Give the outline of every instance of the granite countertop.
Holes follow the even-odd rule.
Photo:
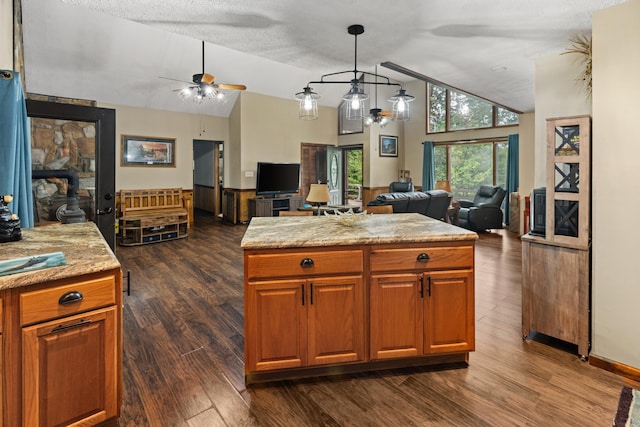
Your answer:
[[[62,251],[68,264],[59,266],[8,275],[0,276],[0,290],[31,285],[59,279],[66,278],[118,268],[120,264],[112,251],[93,222],[72,224],[62,224],[22,229],[22,240],[16,242],[0,243],[0,261],[33,256]]]
[[[354,226],[341,225],[334,216],[297,216],[275,217],[253,217],[241,242],[241,248],[248,249],[281,248],[294,247],[318,247],[366,244],[407,243],[467,240],[478,239],[477,233],[416,213],[406,213],[404,214],[391,214],[365,215],[363,219]]]

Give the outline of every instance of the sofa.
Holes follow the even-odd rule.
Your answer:
[[[459,212],[459,226],[474,231],[484,231],[488,229],[499,229],[503,228],[503,213],[501,209],[501,205],[506,193],[504,189],[499,186],[481,185],[476,194],[473,201],[465,200],[459,200],[460,207]]]
[[[373,200],[369,202],[367,206],[392,205],[394,213],[419,213],[440,220],[445,220],[446,213],[451,201],[451,195],[443,190],[432,190],[424,192],[417,191],[384,193],[379,195]]]

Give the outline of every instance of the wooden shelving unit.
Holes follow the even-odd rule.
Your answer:
[[[187,237],[188,219],[188,215],[176,215],[171,219],[167,219],[163,217],[161,221],[156,218],[144,219],[145,218],[136,219],[121,219],[120,222],[121,237],[120,244],[124,246],[131,246],[158,242],[178,239]]]
[[[261,217],[279,216],[279,211],[294,211],[303,205],[303,196],[291,196],[289,197],[281,197],[271,198],[267,197],[261,198],[255,198],[249,199],[249,215],[251,219],[253,216]]]
[[[532,330],[578,345],[579,357],[586,362],[590,348],[590,245],[591,241],[590,198],[590,133],[591,121],[589,116],[547,119],[547,176],[546,183],[545,236],[523,235],[522,240],[523,288],[522,293],[522,328],[523,338],[528,338]]]

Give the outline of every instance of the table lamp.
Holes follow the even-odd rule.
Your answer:
[[[310,203],[316,203],[319,209],[321,203],[326,203],[330,202],[330,198],[329,189],[327,184],[311,184],[310,189],[306,201]]]

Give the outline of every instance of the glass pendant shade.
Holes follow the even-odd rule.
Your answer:
[[[407,94],[404,89],[400,89],[396,94],[388,100],[393,103],[392,112],[392,120],[397,121],[406,121],[410,119],[410,110],[409,103],[415,99],[415,97]]]
[[[317,93],[313,92],[311,88],[308,85],[303,91],[295,94],[295,98],[300,100],[299,109],[299,118],[305,120],[314,120],[318,119],[318,114],[317,101],[320,97]]]
[[[360,120],[364,118],[364,101],[368,99],[368,96],[359,85],[357,80],[351,82],[352,87],[348,93],[344,95],[343,100],[347,102],[347,120]]]

